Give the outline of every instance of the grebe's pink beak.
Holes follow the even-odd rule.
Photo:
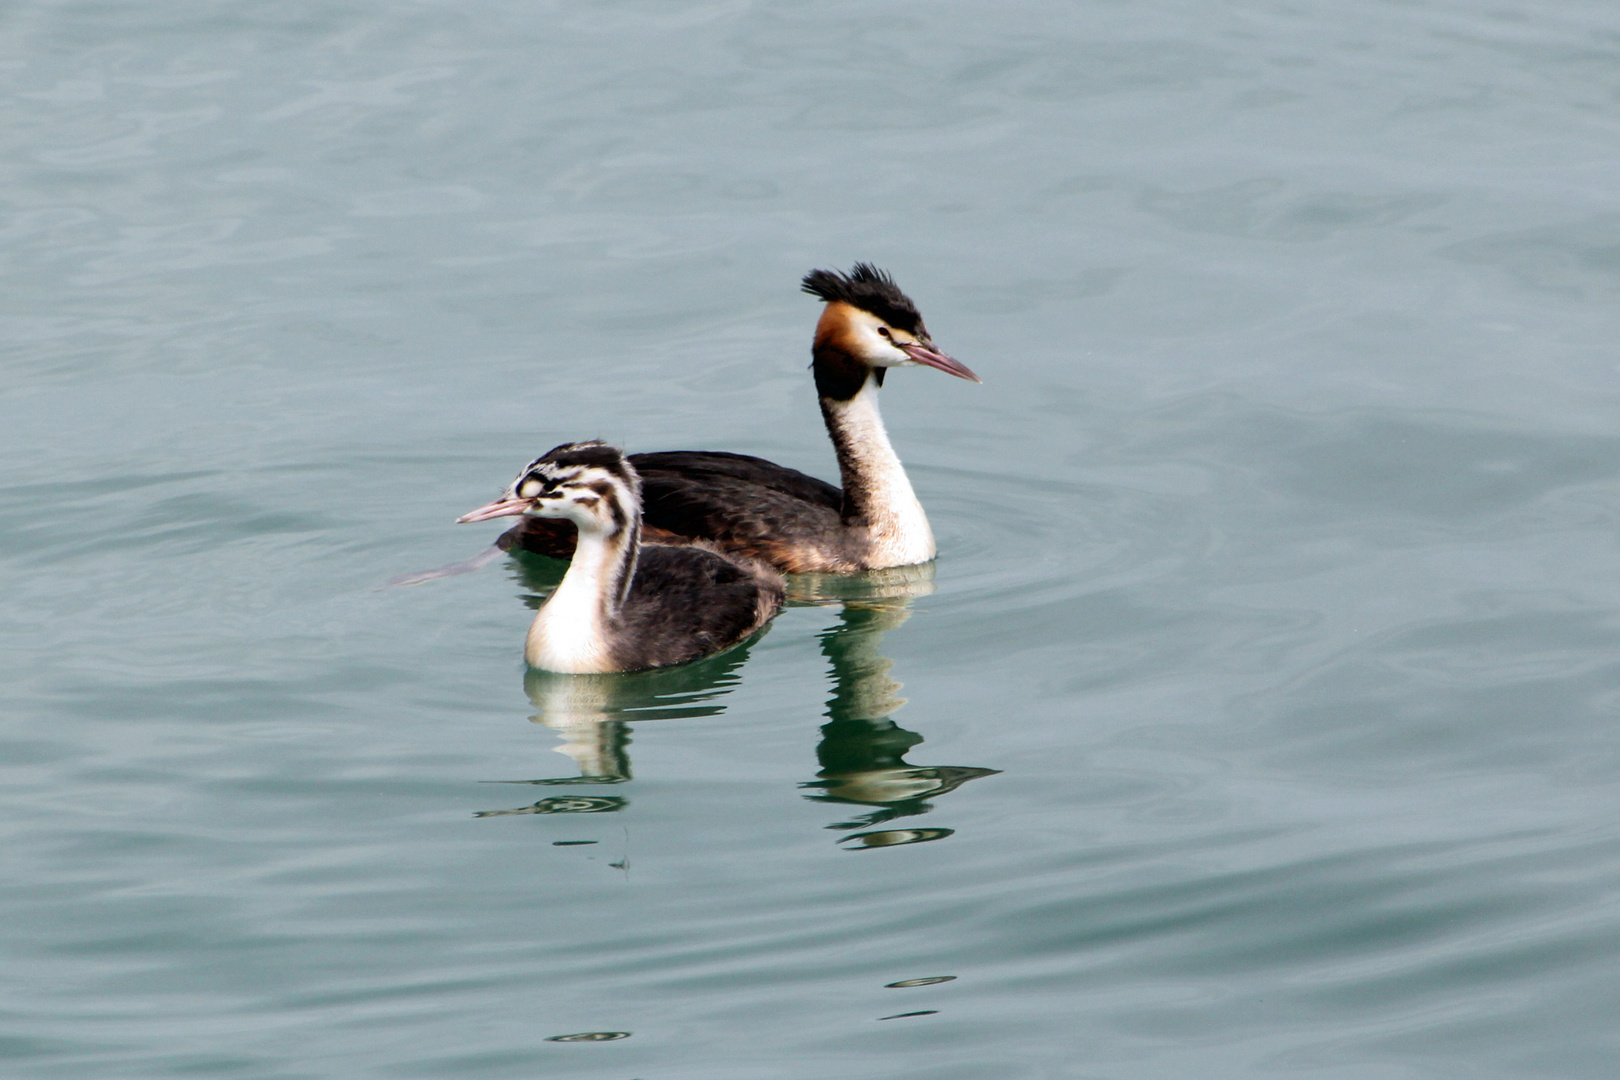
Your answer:
[[[951,357],[919,343],[896,343],[898,347],[916,362],[938,369],[954,376],[982,384],[981,379],[965,365]]]
[[[472,523],[504,516],[520,516],[533,505],[533,500],[527,499],[508,498],[504,497],[461,516],[455,523]]]

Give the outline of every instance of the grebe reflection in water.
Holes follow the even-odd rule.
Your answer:
[[[815,801],[865,807],[868,812],[826,827],[835,830],[865,829],[891,820],[931,812],[935,800],[971,780],[998,773],[996,769],[946,765],[913,765],[904,758],[924,737],[896,724],[891,716],[906,703],[890,673],[893,661],[882,653],[883,635],[909,619],[914,599],[933,592],[933,566],[927,564],[856,575],[799,575],[789,577],[789,605],[841,606],[838,622],[820,635],[822,653],[829,662],[832,686],[816,756],[819,767],[814,779],[801,785]],[[504,782],[556,786],[620,785],[632,778],[629,726],[631,722],[716,715],[727,709],[723,698],[740,684],[750,645],[682,667],[612,675],[566,675],[530,670],[524,686],[535,711],[530,720],[552,729],[560,739],[556,750],[574,761],[579,775]],[[610,798],[606,792],[594,802],[575,790],[524,808],[496,813],[599,813]],[[543,594],[557,581],[561,566],[552,560],[527,555],[514,562],[523,584]],[[949,835],[950,830],[899,830],[840,839],[864,847],[894,846]],[[611,810],[628,805],[616,789]]]
[[[534,709],[530,721],[552,729],[561,740],[554,749],[574,762],[578,775],[525,780],[489,781],[493,783],[551,786],[616,785],[632,780],[629,722],[714,716],[726,710],[720,699],[738,685],[753,641],[726,652],[680,666],[611,674],[562,674],[531,668],[524,675],[525,691]],[[497,816],[514,813],[582,813],[621,809],[629,803],[623,796],[597,797],[572,792],[512,810],[484,812],[477,816]],[[538,608],[560,579],[568,564],[528,555],[513,561],[519,582],[536,594],[528,599],[529,606]]]
[[[904,757],[925,738],[896,724],[891,717],[907,702],[898,694],[903,685],[889,675],[894,662],[881,652],[883,636],[910,618],[913,600],[934,591],[932,564],[872,572],[856,578],[791,579],[790,598],[802,598],[808,589],[818,589],[844,600],[838,624],[820,634],[823,655],[829,659],[834,686],[816,754],[821,767],[815,779],[800,786],[820,792],[806,797],[819,801],[871,807],[871,812],[827,827],[834,830],[861,829],[899,818],[929,813],[933,800],[976,778],[997,774],[1000,770],[965,766],[915,766]],[[913,841],[869,833],[863,847],[893,846]],[[923,839],[943,838],[950,830],[917,830]]]

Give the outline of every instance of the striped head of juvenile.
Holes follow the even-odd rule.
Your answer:
[[[524,516],[570,520],[583,532],[595,532],[611,538],[631,531],[640,524],[640,478],[619,449],[597,440],[561,444],[526,465],[499,499],[457,519],[461,522],[480,521],[502,516]]]

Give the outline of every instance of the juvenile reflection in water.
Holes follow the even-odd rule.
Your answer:
[[[724,711],[724,704],[710,703],[728,693],[740,682],[740,669],[747,659],[751,642],[726,653],[677,667],[602,675],[568,675],[530,669],[525,676],[525,690],[535,710],[531,720],[557,731],[562,740],[556,751],[574,760],[580,775],[512,782],[538,784],[592,784],[619,783],[632,779],[627,721],[684,718],[714,715]],[[518,580],[537,594],[528,603],[536,608],[559,581],[566,568],[565,562],[534,556],[514,557]]]
[[[893,661],[881,653],[882,636],[910,618],[912,599],[933,592],[933,565],[929,564],[841,579],[795,580],[799,590],[821,589],[844,602],[839,623],[821,635],[822,651],[830,662],[834,684],[817,753],[820,768],[816,779],[801,786],[820,789],[811,799],[874,807],[870,813],[826,827],[837,830],[862,828],[932,810],[930,800],[946,794],[970,780],[994,774],[1000,770],[962,766],[916,766],[904,761],[904,755],[924,740],[922,735],[899,726],[889,717],[906,703],[898,694],[901,684],[889,676]],[[892,846],[943,838],[952,831],[936,829],[869,833],[843,841],[860,840],[856,847]]]
[[[723,710],[723,704],[703,704],[728,692],[741,680],[737,670],[747,661],[747,645],[723,655],[681,667],[612,675],[567,675],[531,670],[525,676],[525,688],[536,711],[530,719],[557,732],[561,740],[555,751],[574,760],[580,775],[492,782],[534,785],[590,785],[623,783],[631,779],[629,721],[713,715]],[[590,796],[568,796],[544,799],[529,807],[478,813],[479,817],[526,813],[592,813],[623,809],[628,799]]]
[[[682,666],[647,671],[598,675],[569,675],[530,669],[525,676],[525,690],[535,710],[530,721],[552,728],[561,738],[556,750],[574,761],[579,775],[491,782],[550,786],[620,784],[632,779],[629,726],[630,721],[685,718],[719,714],[725,706],[715,701],[740,683],[740,670],[749,655],[749,643],[727,653]],[[581,797],[546,798],[530,807],[482,812],[479,817],[534,813],[581,813],[617,810],[629,805],[625,798]],[[519,582],[537,593],[528,603],[536,608],[559,581],[567,564],[542,557],[519,556],[513,560]]]
[[[717,701],[740,683],[740,669],[746,662],[750,647],[746,644],[723,655],[677,667],[608,675],[565,675],[530,669],[525,676],[525,689],[536,711],[530,720],[555,730],[562,739],[556,751],[574,760],[580,776],[521,781],[535,784],[617,783],[632,779],[627,722],[717,715],[725,706]]]
[[[893,662],[880,652],[883,635],[909,619],[913,600],[934,591],[932,564],[851,576],[801,575],[790,579],[790,602],[808,605],[842,605],[838,624],[821,635],[822,652],[830,662],[833,686],[817,751],[818,777],[800,786],[819,790],[811,799],[873,808],[868,813],[826,827],[837,830],[860,829],[932,810],[931,800],[999,770],[964,766],[910,764],[904,756],[924,738],[895,724],[890,716],[906,703],[889,673]],[[726,707],[718,700],[738,685],[750,650],[747,644],[727,653],[680,667],[607,675],[571,675],[529,670],[524,687],[536,711],[530,719],[559,733],[557,751],[575,761],[579,775],[496,782],[544,785],[615,784],[631,780],[629,721],[716,715]],[[584,813],[623,808],[626,799],[554,797],[520,809],[483,812],[478,817],[525,813]],[[909,829],[861,833],[839,841],[855,848],[891,847],[952,836],[951,829]],[[548,559],[521,557],[515,563],[520,582],[541,594],[554,587],[565,565]]]

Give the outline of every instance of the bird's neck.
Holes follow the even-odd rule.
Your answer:
[[[867,561],[873,566],[907,565],[931,560],[936,552],[932,529],[887,435],[877,402],[882,370],[868,372],[853,393],[843,397],[827,396],[823,379],[818,379],[818,387],[823,389],[820,405],[839,463],[843,490],[842,519],[847,526],[867,528],[873,542]]]
[[[634,576],[639,550],[640,521],[632,520],[628,526],[611,534],[589,523],[580,524],[577,547],[563,580],[537,613],[528,633],[525,654],[530,666],[553,672],[582,673],[612,671],[611,643]]]

